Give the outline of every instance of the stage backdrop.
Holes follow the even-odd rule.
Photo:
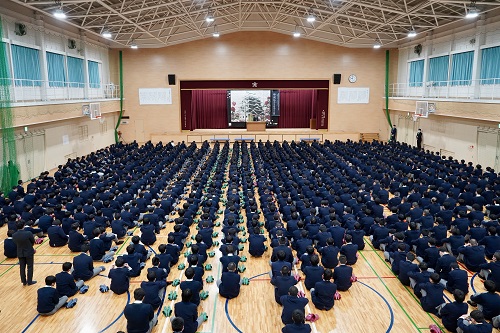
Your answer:
[[[264,118],[269,124],[279,128],[309,128],[311,119],[316,119],[316,129],[328,129],[328,95],[329,80],[261,80],[257,81],[245,80],[228,81],[180,81],[181,95],[181,117],[183,130],[208,129],[235,128],[235,119],[244,126],[243,115],[233,116],[234,112],[238,110],[238,101],[232,99],[231,95],[241,95],[242,100],[250,96],[252,100],[261,102],[264,113],[259,118]],[[269,107],[265,104],[271,102],[277,94],[270,95],[270,90],[274,92],[279,91],[279,103],[272,108],[278,112],[266,111]]]

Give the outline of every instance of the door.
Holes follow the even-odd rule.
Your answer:
[[[498,168],[499,158],[498,154],[500,153],[499,144],[499,131],[494,129],[490,130],[483,129],[479,129],[478,132],[477,150],[477,154],[478,164],[482,165],[483,171],[487,166],[494,168],[496,171]]]

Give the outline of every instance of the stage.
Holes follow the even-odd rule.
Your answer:
[[[182,141],[189,142],[195,142],[200,143],[206,140],[210,142],[217,141],[225,141],[234,142],[240,140],[253,141],[276,141],[280,142],[287,141],[298,141],[305,140],[309,141],[316,140],[322,142],[327,139],[331,141],[338,140],[345,141],[349,139],[354,141],[358,141],[362,135],[358,132],[330,132],[326,130],[313,130],[305,128],[299,128],[297,129],[267,129],[264,131],[247,131],[247,129],[199,129],[191,131],[183,131],[180,133],[155,133],[151,135],[151,141],[154,143],[161,141],[165,143],[171,141],[178,142]]]

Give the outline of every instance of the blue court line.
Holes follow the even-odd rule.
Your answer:
[[[154,255],[158,255],[157,254],[154,249],[150,246],[148,244],[148,248],[152,251]]]
[[[36,320],[40,315],[41,314],[37,314],[25,328],[23,329],[21,333],[22,333],[26,332],[29,328]]]
[[[122,316],[124,313],[124,311],[122,311],[115,320],[114,320],[107,326],[103,329],[98,332],[99,333],[101,333],[105,331],[115,324]],[[130,293],[131,292],[127,291],[127,304],[129,304],[130,300]]]
[[[233,327],[238,333],[243,333],[235,324],[232,320],[228,312],[228,307],[229,299],[226,299],[225,306],[225,312],[228,319],[230,323]]]
[[[386,332],[387,333],[389,333],[392,329],[394,322],[394,315],[393,310],[391,306],[385,297],[378,292],[377,290],[366,284],[358,280],[357,282],[367,287],[373,291],[380,297],[382,298],[382,299],[386,304],[389,310],[390,314],[390,324]]]
[[[479,274],[477,273],[475,273],[472,277],[470,281],[471,288],[474,294],[476,294],[476,290],[474,286],[474,281],[475,277]]]
[[[157,312],[157,318],[162,310],[166,294],[166,292],[167,286],[165,286],[162,300]]]
[[[39,263],[41,262],[35,262],[34,265],[41,265],[39,264],[43,265],[58,264],[64,264],[61,262],[45,262]],[[19,262],[18,262],[14,264],[0,264],[0,266],[15,266],[19,265]]]

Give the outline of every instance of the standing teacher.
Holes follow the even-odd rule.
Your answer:
[[[24,229],[25,225],[24,221],[19,221],[17,224],[18,231],[13,234],[12,238],[17,247],[17,256],[19,260],[21,282],[25,285],[33,285],[38,281],[33,281],[33,275],[34,257],[35,251],[33,247],[35,240],[33,234],[29,231]],[[26,265],[27,267],[27,276],[26,273]]]

